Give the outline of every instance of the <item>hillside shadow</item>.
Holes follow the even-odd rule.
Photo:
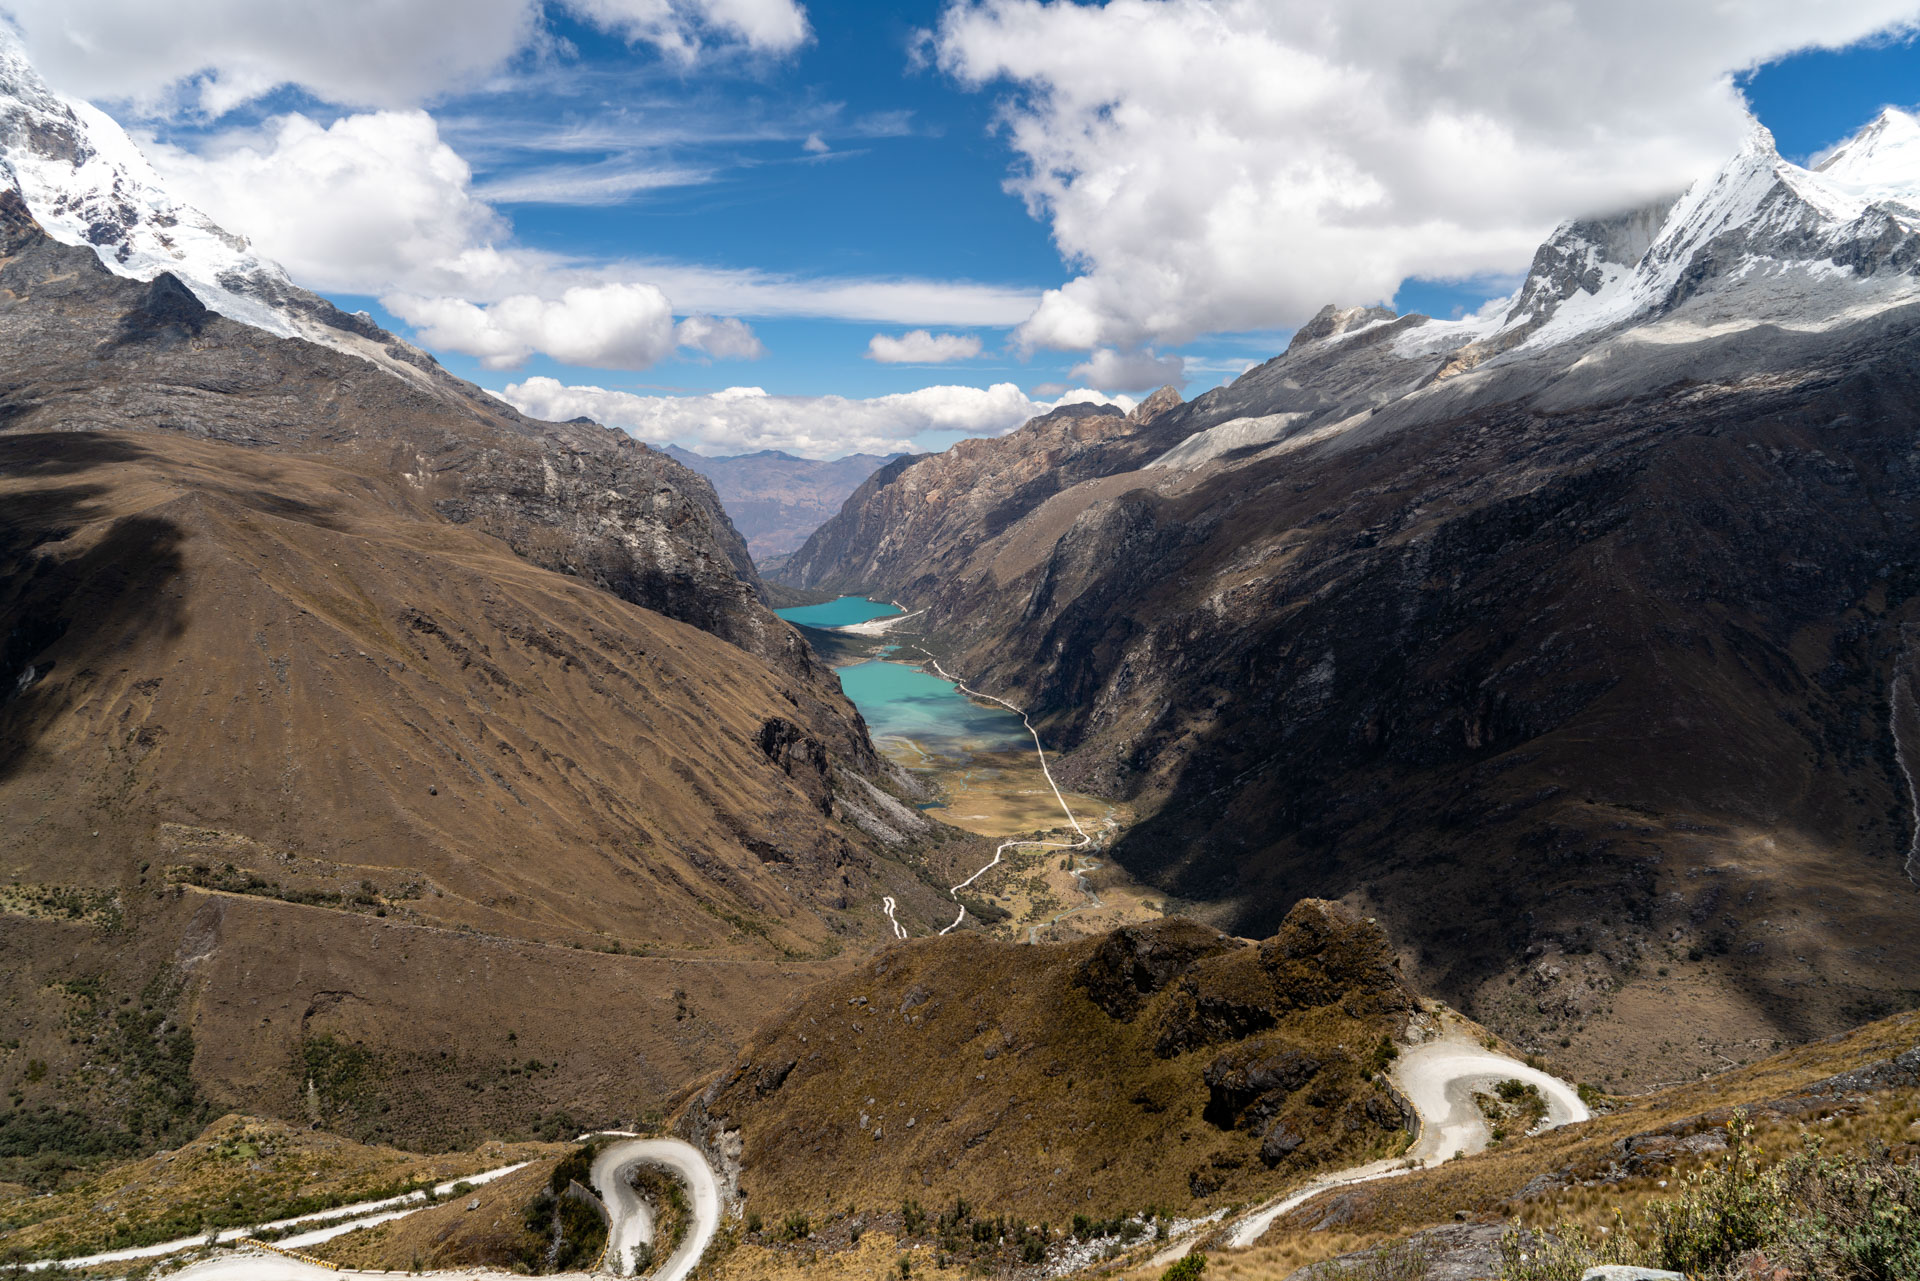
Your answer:
[[[148,515],[112,516],[104,500],[114,486],[106,470],[151,457],[145,446],[120,436],[46,432],[0,435],[0,482],[7,490],[0,507],[0,782],[17,773],[72,699],[74,679],[88,672],[95,657],[119,650],[113,661],[124,666],[124,649],[138,636],[178,634],[181,607],[170,586],[182,571],[182,530],[171,521]]]

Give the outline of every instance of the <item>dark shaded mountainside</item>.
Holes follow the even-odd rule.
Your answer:
[[[1780,161],[1762,130],[1723,170],[1661,207],[1565,225],[1543,248],[1507,311],[1452,323],[1377,309],[1324,310],[1279,357],[1186,405],[1164,392],[1132,415],[1054,417],[879,471],[782,571],[794,586],[895,596],[926,614],[933,647],[974,685],[1033,708],[1075,786],[1135,801],[1150,814],[1113,851],[1128,870],[1241,933],[1264,934],[1300,896],[1343,899],[1384,921],[1416,981],[1527,1046],[1553,1049],[1585,1075],[1645,1086],[1920,1002],[1912,761],[1920,732],[1912,645],[1920,586],[1920,239],[1878,141],[1917,127],[1893,111],[1815,174]]]
[[[881,893],[938,916],[941,899],[904,860],[935,831],[889,792],[909,785],[877,756],[829,670],[759,600],[752,564],[703,480],[616,432],[529,421],[376,329],[386,364],[216,316],[170,274],[146,283],[109,274],[92,250],[49,240],[14,194],[0,194],[0,718],[0,999],[9,1025],[0,1055],[0,1158],[101,1154],[159,1142],[231,1105],[413,1143],[524,1131],[537,1117],[633,1118],[706,1067],[798,986],[842,967],[838,953],[875,935]]]
[[[863,480],[900,455],[853,454],[830,460],[802,458],[776,450],[729,456],[705,456],[669,444],[663,453],[709,480],[752,555],[765,560],[795,551],[817,527],[833,516]]]

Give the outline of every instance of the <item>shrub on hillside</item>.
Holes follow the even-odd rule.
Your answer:
[[[1689,1177],[1678,1195],[1653,1201],[1642,1215],[1620,1218],[1599,1242],[1588,1239],[1579,1229],[1565,1226],[1550,1237],[1513,1232],[1501,1241],[1505,1281],[1577,1281],[1588,1267],[1609,1263],[1635,1264],[1682,1272],[1704,1281],[1784,1274],[1809,1281],[1897,1281],[1920,1276],[1920,1166],[1895,1163],[1884,1149],[1863,1157],[1825,1158],[1816,1139],[1809,1138],[1802,1151],[1771,1166],[1762,1168],[1750,1143],[1752,1128],[1738,1111],[1728,1126],[1727,1156]]]
[[[1161,1281],[1198,1281],[1206,1267],[1207,1257],[1203,1252],[1189,1252],[1170,1266],[1163,1274]]]
[[[1415,1242],[1402,1241],[1387,1244],[1354,1257],[1322,1261],[1311,1266],[1308,1270],[1310,1281],[1423,1281],[1433,1268],[1434,1257],[1430,1250]]]

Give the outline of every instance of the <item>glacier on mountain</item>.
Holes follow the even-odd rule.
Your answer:
[[[1193,435],[1152,461],[1153,468],[1176,474],[1326,443],[1344,449],[1413,422],[1436,421],[1493,395],[1550,410],[1651,390],[1683,379],[1741,380],[1803,362],[1813,349],[1787,341],[1792,335],[1834,333],[1920,300],[1920,119],[1890,108],[1810,169],[1781,158],[1771,134],[1755,121],[1737,153],[1682,194],[1621,212],[1566,221],[1540,246],[1518,291],[1462,319],[1442,320],[1380,308],[1327,308],[1297,332],[1287,352],[1192,402]]]
[[[1542,247],[1517,295],[1461,321],[1436,321],[1405,333],[1397,347],[1408,356],[1453,350],[1444,378],[1499,356],[1536,353],[1632,324],[1641,325],[1672,314],[1697,296],[1715,294],[1702,313],[1723,313],[1704,322],[1817,324],[1920,298],[1914,271],[1920,256],[1920,120],[1891,107],[1811,170],[1781,158],[1771,133],[1755,120],[1737,154],[1674,200],[1610,217],[1564,223]],[[1852,281],[1855,288],[1835,290],[1839,281]]]
[[[278,264],[251,251],[247,240],[221,227],[203,212],[173,196],[122,126],[89,103],[64,97],[51,89],[33,67],[15,35],[0,22],[0,182],[16,190],[47,234],[66,244],[91,246],[110,271],[146,281],[168,271],[176,276],[212,311],[280,336],[305,338],[367,359],[410,381],[421,382],[424,357],[403,348],[396,356],[394,339],[365,316],[349,314],[292,282]]]

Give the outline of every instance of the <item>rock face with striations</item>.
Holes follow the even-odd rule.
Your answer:
[[[1302,894],[1344,899],[1387,923],[1420,984],[1585,1074],[1636,1083],[1693,1073],[1748,1040],[1820,1035],[1905,1002],[1920,946],[1909,927],[1920,873],[1910,763],[1920,747],[1913,635],[1920,622],[1920,384],[1920,122],[1890,111],[1816,173],[1784,162],[1760,129],[1726,165],[1671,202],[1563,226],[1510,304],[1461,321],[1329,308],[1276,359],[1151,421],[1149,455],[1119,420],[1075,447],[1042,424],[879,475],[791,563],[810,582],[895,595],[924,616],[945,666],[1031,710],[1077,786],[1130,800],[1148,813],[1114,851],[1128,869],[1243,933],[1263,933]],[[1684,1043],[1646,1031],[1676,990],[1692,993],[1698,1032]]]

